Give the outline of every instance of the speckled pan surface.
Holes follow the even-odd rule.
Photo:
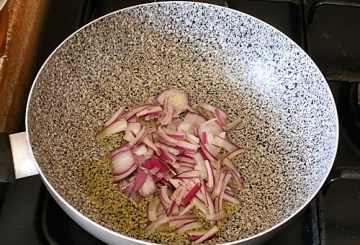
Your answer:
[[[238,144],[247,148],[247,152],[238,160],[237,166],[245,180],[245,189],[237,193],[244,202],[221,230],[220,236],[210,243],[222,243],[240,240],[267,230],[290,217],[308,202],[321,186],[331,168],[336,151],[338,126],[336,110],[326,82],[317,68],[301,49],[279,32],[261,21],[239,12],[204,4],[182,3],[161,3],[144,5],[123,10],[107,16],[83,28],[60,46],[43,67],[36,80],[29,102],[27,118],[27,128],[34,155],[44,176],[58,193],[71,205],[85,216],[111,230],[140,239],[166,243],[179,243],[172,236],[144,238],[137,230],[145,227],[144,223],[123,222],[130,216],[137,217],[130,207],[111,208],[119,197],[119,191],[112,185],[109,167],[104,161],[109,151],[121,143],[116,138],[105,142],[98,139],[96,134],[102,126],[121,105],[132,106],[170,87],[182,89],[189,93],[193,105],[206,102],[224,109],[232,116],[241,116],[244,122],[231,133],[231,138]]]

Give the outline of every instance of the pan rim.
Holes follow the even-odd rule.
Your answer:
[[[222,9],[222,11],[230,11],[240,15],[246,16],[253,20],[262,24],[268,28],[286,38],[303,56],[307,57],[309,63],[317,72],[321,78],[321,82],[325,85],[328,97],[330,95],[332,110],[336,116],[334,122],[336,127],[335,144],[333,154],[331,157],[331,161],[324,177],[319,183],[319,185],[308,199],[290,215],[275,225],[259,233],[239,240],[223,243],[225,245],[230,245],[247,242],[263,236],[268,233],[272,233],[302,212],[320,191],[330,173],[334,163],[338,148],[339,140],[339,120],[335,101],[329,86],[324,76],[317,65],[305,51],[295,42],[282,32],[269,24],[253,16],[240,11],[221,6],[205,3],[181,1],[168,1],[166,2],[155,2],[136,5],[114,11],[96,19],[83,26],[71,34],[58,45],[44,62],[38,72],[31,87],[27,101],[25,117],[25,127],[27,140],[31,155],[34,157],[36,167],[40,174],[42,180],[45,184],[47,188],[51,190],[50,193],[54,196],[82,220],[103,231],[117,237],[141,244],[156,244],[158,243],[149,242],[130,237],[114,231],[99,224],[86,216],[76,209],[59,194],[50,183],[38,164],[34,155],[30,140],[28,120],[29,116],[29,109],[34,90],[39,77],[42,72],[49,61],[62,46],[72,38],[84,29],[103,19],[123,11],[127,11],[134,8],[139,8],[150,5],[202,5],[215,8]]]

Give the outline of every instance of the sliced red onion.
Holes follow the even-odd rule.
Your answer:
[[[197,145],[200,143],[200,139],[196,136],[190,133],[191,132],[183,131],[185,134],[185,139],[190,143]]]
[[[122,174],[126,172],[134,165],[136,165],[135,159],[133,154],[131,150],[129,149],[125,150],[124,150],[117,153],[111,157],[111,161],[110,166],[111,164],[112,171],[114,175],[118,175]]]
[[[176,157],[178,161],[186,162],[190,164],[194,165],[195,163],[194,155],[190,154],[183,154],[179,155]]]
[[[194,242],[194,244],[198,244],[208,239],[214,235],[219,231],[219,228],[216,226],[213,227],[206,233],[204,235]]]
[[[159,188],[159,196],[150,202],[148,212],[149,219],[152,223],[145,229],[147,236],[155,231],[168,231],[176,229],[180,233],[203,226],[193,217],[185,219],[188,214],[193,212],[194,207],[204,213],[213,229],[196,234],[190,232],[189,238],[197,243],[215,236],[222,219],[227,216],[222,206],[223,200],[238,204],[242,202],[234,197],[234,190],[228,185],[232,176],[239,185],[244,181],[230,159],[244,152],[244,149],[238,147],[227,138],[226,131],[240,123],[240,118],[230,122],[227,114],[219,108],[206,104],[201,105],[207,115],[198,114],[189,104],[188,93],[175,89],[168,89],[154,98],[149,98],[145,104],[133,107],[126,112],[124,108],[120,108],[106,124],[104,130],[99,134],[104,135],[120,132],[124,132],[123,138],[128,144],[115,150],[110,153],[111,165],[114,181],[124,193],[136,201],[153,194]],[[230,172],[224,171],[219,160],[224,158],[223,163]],[[228,153],[224,156],[220,156],[221,149],[225,149]],[[168,228],[160,226],[170,221]],[[183,220],[179,220],[176,215],[180,215]]]
[[[234,165],[228,158],[225,158],[224,157],[223,162],[230,170],[230,171],[238,185],[240,186],[238,187],[242,187],[242,184],[243,180],[240,174],[237,169]]]
[[[145,117],[145,116],[157,114],[163,111],[162,107],[160,106],[152,106],[154,105],[150,106],[136,113],[136,116],[139,117]]]
[[[141,105],[130,108],[128,112],[124,115],[126,120],[127,120],[133,117],[134,116],[136,116],[136,112],[137,113],[149,107],[154,106],[151,104],[144,104],[142,105]]]
[[[121,117],[125,111],[125,107],[120,107],[122,108],[119,108],[117,112],[106,122],[104,126],[106,127],[115,122],[119,120],[120,120]]]
[[[168,152],[161,151],[160,156],[160,158],[174,167],[177,168],[176,166],[180,167],[179,166],[179,164],[175,161],[177,160],[175,156]]]
[[[183,162],[179,162],[180,166],[183,167],[187,167],[192,169],[193,171],[195,166],[193,163]]]
[[[193,214],[184,214],[186,215],[182,215],[172,216],[171,219],[173,221],[180,220],[189,219],[193,219],[197,217]]]
[[[178,188],[180,185],[184,185],[183,181],[179,179],[170,178],[169,180],[168,180],[171,185],[174,189]]]
[[[176,200],[176,199],[179,195],[179,194],[185,186],[181,185],[179,185],[174,191],[170,197],[171,200]]]
[[[179,234],[182,234],[189,230],[198,229],[198,228],[202,228],[202,224],[201,223],[197,221],[193,221],[193,222],[188,223],[184,225],[180,228],[175,231]]]
[[[159,171],[161,173],[168,173],[170,170],[168,166],[160,159],[158,157],[154,156],[154,157],[149,158],[145,160],[142,164],[142,166],[150,170],[151,169],[156,168],[160,168]]]
[[[205,144],[202,146],[205,150],[206,148],[206,151],[203,150],[205,154],[205,155],[210,154],[212,158],[208,157],[210,159],[208,160],[213,159],[215,160],[210,160],[213,161],[219,159],[219,155],[221,150],[221,148],[215,145],[209,144]]]
[[[214,140],[216,143],[218,145],[222,147],[229,152],[232,152],[239,148],[237,147],[238,146],[228,140],[218,136],[215,136]]]
[[[181,166],[177,169],[176,168],[176,173],[181,173],[187,171],[194,170],[194,168],[193,167],[183,166],[179,165]]]
[[[181,202],[183,198],[186,194],[187,193],[187,189],[185,188],[186,187],[182,188],[175,200],[175,202],[178,204],[176,205],[181,205]]]
[[[214,161],[216,160],[209,151],[206,146],[207,145],[201,145],[201,150],[200,152],[205,156],[202,158],[207,159],[210,161]]]
[[[128,119],[127,120],[128,123],[133,123],[137,122],[138,118],[137,119],[136,115],[134,115]]]
[[[207,233],[209,231],[190,231],[192,232],[187,232],[187,237],[189,241],[194,241],[198,239]],[[215,237],[215,233],[214,235],[208,238],[209,239],[211,239]]]
[[[178,149],[183,151],[183,152],[192,154],[196,153],[198,148],[199,148],[199,145],[198,144],[194,144],[184,141],[178,141],[176,144],[176,148],[178,148]]]
[[[222,172],[216,176],[216,180],[214,185],[214,189],[212,193],[213,196],[219,196],[222,189],[224,182],[223,184],[223,180],[225,176],[224,172]]]
[[[171,216],[170,215],[172,212],[176,204],[177,203],[173,200],[172,200],[170,205],[166,211],[167,216]]]
[[[159,218],[158,219],[151,223],[145,228],[145,232],[148,237],[150,235],[158,229],[160,228],[160,226],[170,221],[171,219],[172,218],[165,216],[163,216]]]
[[[178,141],[170,137],[165,133],[161,127],[159,127],[157,132],[159,136],[167,142],[168,142],[173,145],[176,145]]]
[[[188,132],[189,134],[193,134],[194,132],[194,130],[193,125],[189,123],[182,122],[177,126],[176,130],[180,132]]]
[[[164,104],[165,98],[168,97],[169,97],[169,104],[170,102],[173,106],[175,108],[182,104],[189,104],[188,98],[188,94],[180,90],[176,89],[168,89],[159,94],[156,98],[159,104]]]
[[[102,130],[99,134],[101,136],[110,136],[110,135],[124,131],[127,129],[127,121],[125,119],[121,119],[115,122],[114,122]]]
[[[180,209],[180,205],[176,204],[175,204],[171,213],[173,215],[179,215],[181,211]]]
[[[164,186],[160,189],[159,195],[161,202],[163,205],[165,209],[169,208],[172,202],[172,199],[171,201],[168,195],[168,190],[166,185]]]
[[[185,209],[182,210],[179,215],[181,216],[186,214],[190,211],[195,207],[194,203],[192,203],[188,204],[185,208]]]
[[[201,154],[197,153],[194,156],[194,158],[196,165],[194,168],[194,169],[199,171],[200,173],[201,178],[203,179],[207,179],[208,177],[207,171],[203,157],[202,158]]]
[[[214,214],[211,215],[211,214],[206,215],[206,219],[209,221],[215,221],[223,219],[227,217],[227,215],[225,211],[221,211],[221,212]]]
[[[133,141],[135,137],[134,135],[131,131],[127,129],[126,131],[125,129],[125,132],[123,136],[123,139],[127,141],[128,142],[132,141],[132,139]]]
[[[137,155],[138,156],[146,154],[147,150],[146,146],[142,144],[139,145],[135,148],[133,149],[133,153]]]
[[[146,181],[147,177],[147,175],[143,170],[139,169],[138,169],[133,180],[129,185],[124,191],[124,194],[128,197],[132,196],[143,186]]]
[[[213,171],[208,160],[206,160],[204,161],[207,171],[207,177],[208,175],[207,184],[206,184],[209,188],[213,188],[214,186],[214,176]]]
[[[200,189],[201,187],[201,183],[197,183],[187,194],[182,200],[182,204],[185,206],[188,205],[193,198]]]
[[[240,154],[244,153],[246,150],[243,148],[239,148],[235,150],[234,151],[229,153],[226,157],[230,159],[234,158],[235,157]]]
[[[208,214],[209,212],[209,210],[201,200],[196,197],[192,199],[191,202],[193,205],[194,203],[194,206],[205,214]]]
[[[121,174],[115,175],[117,174],[113,175],[113,177],[114,181],[112,182],[117,183],[118,183],[133,173],[133,172],[139,167],[135,164],[131,166],[130,169],[129,169],[125,172]]]
[[[125,150],[129,150],[130,148],[127,144],[122,146],[118,148],[115,148],[117,149],[111,151],[109,155],[110,159],[112,159],[116,154],[121,152]]]
[[[142,128],[138,135],[136,135],[136,136],[133,140],[129,142],[129,146],[132,147],[137,145],[142,142],[142,141],[146,136],[146,127],[142,127]]]
[[[184,118],[183,122],[186,123],[187,123],[193,126],[198,126],[206,122],[206,118],[205,118],[201,115],[197,113],[192,113],[194,112],[189,111]]]
[[[180,150],[179,150],[175,148],[164,144],[159,142],[157,142],[156,141],[155,146],[161,149],[162,151],[167,152],[168,152],[174,155],[178,155],[180,154]]]
[[[216,107],[212,105],[208,104],[202,104],[199,106],[206,110],[212,112],[214,115],[216,110],[217,110],[219,115],[224,118],[227,118],[228,117],[227,113]]]
[[[230,186],[226,186],[224,192],[232,196],[235,195],[234,191],[233,190]]]
[[[203,132],[211,133],[214,136],[219,135],[219,133],[223,132],[223,130],[217,123],[216,119],[211,119],[201,124],[198,129],[198,134],[201,135],[202,135]]]
[[[197,218],[196,217],[192,218],[182,219],[169,221],[169,225],[168,226],[174,230],[182,227],[187,224],[198,221],[194,218]]]
[[[142,128],[142,125],[140,123],[136,122],[129,123],[129,121],[127,125],[127,130],[131,131],[133,134],[134,135],[138,135]]]
[[[199,171],[195,170],[191,170],[189,171],[183,172],[174,176],[173,178],[176,179],[186,179],[199,178],[200,174],[199,176]]]
[[[224,126],[224,130],[227,131],[231,130],[233,128],[239,124],[240,124],[242,120],[241,118],[238,118],[233,121]]]
[[[215,209],[213,200],[211,198],[209,193],[208,195],[207,191],[205,194],[207,199],[208,205],[209,203],[208,207],[209,211],[209,215],[214,215],[215,213]],[[215,221],[211,220],[209,221],[210,225],[215,225]]]
[[[226,123],[226,115],[225,118],[223,114],[224,112],[217,108],[215,108],[214,111],[215,116],[217,120],[217,121],[221,127],[224,127]]]
[[[157,188],[155,183],[153,179],[150,175],[147,175],[146,178],[145,182],[138,191],[141,197],[147,197],[151,195],[156,192]]]
[[[150,138],[146,137],[143,139],[143,143],[145,144],[155,151],[158,156],[162,153],[161,152],[159,148],[150,140],[148,139]]]
[[[224,192],[223,199],[232,203],[236,205],[240,205],[242,202],[234,197],[231,196],[225,193]]]
[[[176,140],[183,141],[185,140],[185,134],[184,132],[180,132],[172,130],[167,128],[163,128],[163,132],[170,137]]]

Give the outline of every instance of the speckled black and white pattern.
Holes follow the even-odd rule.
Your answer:
[[[107,228],[127,235],[119,224],[114,225],[108,215],[90,201],[82,178],[84,166],[101,160],[114,146],[99,142],[95,135],[107,119],[122,105],[129,106],[143,102],[147,97],[152,96],[170,87],[180,88],[188,92],[194,105],[205,102],[215,105],[229,112],[231,116],[243,117],[243,124],[231,132],[231,138],[238,144],[249,149],[236,163],[245,180],[245,189],[238,194],[244,202],[239,212],[233,214],[218,238],[211,243],[221,243],[239,240],[258,234],[287,219],[307,203],[321,186],[332,165],[337,145],[337,115],[331,95],[324,79],[318,69],[302,50],[281,33],[264,23],[247,15],[224,8],[204,4],[184,3],[160,3],[131,8],[109,15],[85,27],[61,45],[41,70],[32,93],[28,110],[27,128],[35,157],[47,179],[55,189],[67,202],[86,216]],[[104,186],[111,185],[109,181],[104,181]]]

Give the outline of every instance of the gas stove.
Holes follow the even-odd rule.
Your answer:
[[[284,244],[301,245],[360,245],[360,94],[360,2],[345,0],[252,0],[222,1],[214,0],[206,2],[224,6],[250,14],[272,25],[283,32],[306,51],[318,66],[327,80],[337,105],[340,127],[339,146],[333,169],[323,188],[300,215],[295,218],[282,230],[264,245]],[[69,218],[55,202],[44,187],[39,176],[25,178],[6,185],[0,200],[0,244],[12,245],[23,244],[43,245],[48,244],[54,245],[89,244],[99,245],[103,243],[85,231]],[[41,65],[54,49],[69,35],[82,26],[105,14],[123,8],[152,1],[134,0],[130,1],[112,0],[103,1],[97,0],[61,1],[49,1],[44,22],[44,28],[38,41],[41,48],[37,56],[35,69],[39,70]]]

